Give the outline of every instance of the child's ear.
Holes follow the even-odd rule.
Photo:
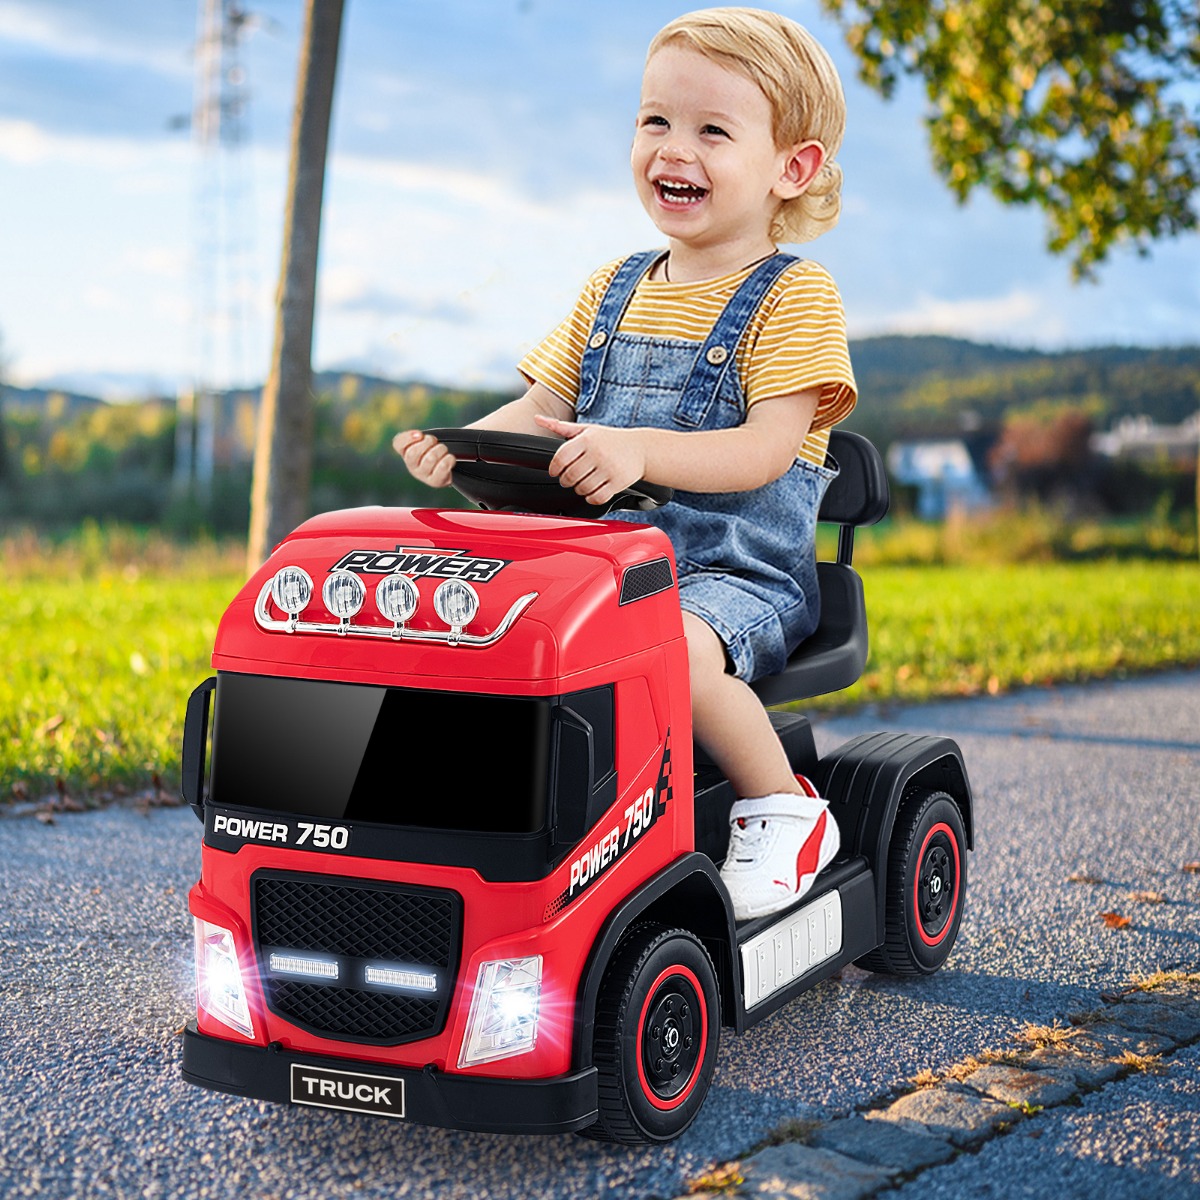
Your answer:
[[[786,154],[783,171],[773,191],[782,200],[792,199],[804,192],[819,172],[826,159],[826,150],[823,144],[816,139],[795,144]]]

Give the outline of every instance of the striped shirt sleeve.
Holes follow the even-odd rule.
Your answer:
[[[581,362],[589,335],[602,299],[623,259],[617,259],[594,272],[583,289],[571,313],[549,336],[526,355],[518,365],[518,370],[530,384],[537,381],[573,406],[579,395]]]
[[[812,427],[814,431],[828,428],[848,415],[856,403],[856,390],[847,343],[844,311],[840,295],[828,271],[808,260],[788,270],[780,281],[781,287],[768,298],[774,300],[752,345],[745,373],[747,406],[770,397],[794,394],[814,388],[819,390],[818,406]]]

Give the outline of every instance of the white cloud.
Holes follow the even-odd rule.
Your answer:
[[[178,169],[191,155],[190,143],[179,139],[150,141],[123,137],[53,133],[29,121],[0,117],[0,159],[22,166],[49,163],[115,170],[136,166]]]
[[[193,70],[187,54],[177,49],[167,49],[148,42],[142,37],[117,37],[82,28],[78,19],[72,19],[71,14],[12,0],[0,0],[0,40],[43,51],[52,56],[80,61],[95,61],[146,68],[163,75],[190,77]]]
[[[99,312],[114,312],[120,310],[123,306],[121,298],[118,294],[110,288],[97,285],[93,285],[86,288],[83,293],[83,302],[87,308]]]
[[[861,327],[869,328],[871,333],[916,334],[933,333],[986,340],[1010,340],[1015,333],[1025,338],[1034,327],[1046,338],[1053,339],[1062,335],[1061,322],[1045,309],[1038,296],[1024,288],[1016,288],[999,296],[967,298],[945,298],[923,293],[916,294],[910,308],[887,314],[861,314],[851,318],[857,334]]]
[[[125,265],[137,272],[160,279],[176,282],[186,278],[190,264],[190,257],[184,246],[154,245],[140,245],[126,251],[124,258]]]

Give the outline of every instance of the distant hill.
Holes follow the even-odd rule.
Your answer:
[[[4,385],[0,389],[6,413],[45,416],[53,421],[69,421],[82,414],[106,406],[106,402],[96,397],[55,388],[23,387]]]
[[[855,372],[860,381],[878,376],[914,379],[934,373],[953,375],[972,374],[1044,357],[1042,352],[1030,349],[1019,349],[937,335],[904,336],[886,335],[852,340],[850,344]]]
[[[902,337],[890,336],[852,341],[851,354],[860,393],[859,406],[847,423],[884,444],[899,436],[929,435],[998,427],[1005,416],[1016,411],[1049,410],[1066,406],[1085,408],[1098,428],[1106,428],[1120,416],[1145,415],[1160,423],[1176,424],[1200,409],[1200,346],[1172,348],[1105,347],[1054,352],[1010,348],[939,336]]]
[[[851,354],[860,394],[859,405],[847,424],[885,445],[896,438],[996,429],[1010,412],[1071,406],[1086,408],[1097,428],[1107,428],[1120,416],[1145,415],[1160,423],[1175,424],[1200,409],[1200,345],[1174,348],[1107,347],[1051,352],[980,343],[949,336],[877,336],[851,341]],[[363,407],[378,410],[387,399],[421,397],[421,407],[437,409],[440,419],[451,419],[459,411],[476,413],[507,398],[507,393],[447,387],[344,371],[322,371],[314,375],[314,390],[343,412]],[[44,425],[66,424],[109,403],[95,397],[53,388],[0,387],[5,413],[39,420]],[[240,458],[250,450],[259,389],[245,389],[222,394],[217,425]]]

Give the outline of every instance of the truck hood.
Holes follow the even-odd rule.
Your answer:
[[[533,693],[573,686],[616,661],[683,637],[671,545],[659,530],[643,523],[573,519],[478,511],[368,507],[328,513],[306,522],[285,539],[233,601],[220,623],[212,661],[217,669],[400,685]],[[450,578],[469,583],[479,597],[479,610],[456,644],[450,644],[448,627],[433,610],[434,589]],[[400,637],[375,605],[375,588],[392,573],[406,574],[418,588],[419,606]],[[333,571],[350,571],[365,583],[366,601],[342,631],[322,599],[322,587]],[[300,567],[312,579],[313,595],[289,631],[289,616],[270,598],[271,579],[284,566]]]

